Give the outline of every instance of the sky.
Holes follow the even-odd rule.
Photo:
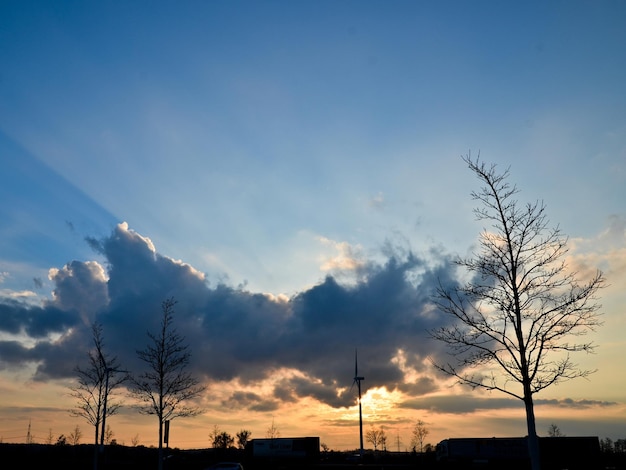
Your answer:
[[[569,238],[568,267],[583,279],[600,268],[608,283],[600,293],[603,326],[589,337],[598,346],[595,354],[574,357],[581,368],[597,370],[592,376],[549,388],[535,396],[538,434],[555,423],[564,434],[626,438],[625,314],[626,292],[626,3],[619,1],[300,1],[1,1],[0,9],[0,441],[25,442],[29,427],[36,443],[80,428],[88,444],[93,428],[67,411],[77,405],[69,395],[77,365],[86,364],[93,321],[102,324],[105,347],[133,372],[141,368],[136,354],[159,324],[163,300],[176,298],[175,324],[193,353],[189,369],[208,387],[196,403],[204,412],[198,417],[172,421],[170,447],[206,448],[215,425],[232,435],[245,428],[261,439],[273,423],[283,437],[316,435],[333,450],[359,448],[357,395],[352,383],[356,350],[362,377],[364,429],[384,427],[392,450],[407,450],[415,421],[425,421],[432,445],[447,437],[523,436],[526,432],[523,403],[504,395],[463,388],[433,369],[431,361],[445,358],[446,351],[427,332],[448,321],[430,302],[440,279],[457,279],[453,259],[473,253],[484,225],[474,219],[472,193],[481,186],[461,157],[469,154],[509,172],[521,203],[544,201],[550,222]],[[156,445],[158,422],[127,405],[107,420],[118,442]]]

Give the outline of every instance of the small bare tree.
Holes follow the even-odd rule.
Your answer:
[[[552,423],[548,428],[548,436],[551,437],[564,437],[564,435],[560,429],[556,424]]]
[[[374,451],[377,451],[379,446],[384,448],[386,444],[386,435],[383,428],[381,427],[377,429],[372,427],[365,433],[365,438],[367,442],[371,443],[374,448]]]
[[[425,422],[420,419],[416,422],[412,431],[411,446],[413,451],[416,452],[418,451],[422,453],[424,452],[424,446],[426,437],[430,432],[427,428]]]
[[[379,435],[379,440],[380,446],[382,451],[385,452],[387,451],[387,435],[383,427],[381,425]]]
[[[49,432],[47,438],[46,436],[45,443],[48,445],[52,445],[54,441],[53,432],[52,433],[52,428],[49,428]]]
[[[275,439],[280,437],[280,432],[278,428],[275,425],[274,419],[272,419],[272,421],[271,426],[267,429],[266,433],[266,437],[271,439]]]
[[[131,394],[143,404],[138,406],[140,413],[157,416],[159,424],[158,428],[159,470],[163,468],[163,449],[164,423],[178,417],[192,417],[201,413],[200,409],[194,406],[186,405],[186,402],[196,397],[204,391],[205,387],[187,371],[191,355],[188,345],[184,343],[184,338],[178,334],[173,325],[175,300],[170,298],[162,302],[162,316],[160,329],[157,334],[147,333],[150,341],[146,348],[137,352],[138,356],[147,366],[147,370],[132,378]]]
[[[474,276],[463,286],[441,286],[436,301],[442,311],[451,315],[455,324],[432,331],[433,337],[445,343],[458,360],[457,364],[435,364],[440,370],[457,378],[461,383],[490,390],[496,390],[522,400],[525,406],[530,456],[533,470],[541,468],[534,412],[533,395],[550,386],[571,379],[588,376],[592,371],[580,369],[571,359],[571,353],[594,350],[593,343],[575,340],[600,325],[596,293],[604,284],[603,274],[598,270],[586,283],[580,284],[565,264],[564,257],[567,252],[567,241],[558,228],[549,228],[544,204],[537,202],[520,207],[514,197],[519,190],[507,183],[508,170],[501,174],[497,173],[494,165],[489,166],[468,156],[463,159],[483,184],[482,190],[471,194],[482,206],[474,210],[478,220],[485,220],[492,225],[480,235],[480,252],[467,259],[460,259],[456,262]],[[496,366],[486,374],[474,374],[473,369],[484,369],[488,366]]]
[[[76,425],[73,431],[69,434],[68,439],[71,445],[77,445],[79,444],[82,437],[82,432],[79,427],[80,426]]]
[[[104,434],[104,440],[107,445],[110,445],[114,440],[114,433],[109,425],[107,425]]]
[[[250,439],[252,433],[248,430],[243,429],[236,434],[237,444],[238,448],[242,449],[246,449],[245,448],[247,444]]]
[[[216,441],[218,436],[222,432],[220,428],[217,424],[214,424],[212,432],[209,435],[209,440],[212,446],[213,446]]]

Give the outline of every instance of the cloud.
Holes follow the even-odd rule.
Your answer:
[[[92,341],[90,324],[95,320],[102,324],[106,349],[118,357],[124,368],[137,372],[142,367],[135,352],[147,344],[147,332],[159,328],[162,301],[169,297],[175,297],[175,327],[188,343],[192,352],[191,371],[200,378],[215,383],[237,383],[240,387],[223,399],[223,406],[270,411],[285,403],[308,397],[335,408],[354,405],[354,394],[350,389],[354,372],[354,353],[358,349],[359,371],[365,376],[364,389],[383,387],[390,391],[397,390],[410,397],[401,407],[468,414],[479,409],[519,407],[518,400],[504,398],[428,397],[440,387],[440,379],[433,375],[428,358],[439,362],[445,353],[444,345],[433,340],[427,333],[445,320],[430,303],[437,286],[455,283],[455,266],[443,252],[431,251],[425,259],[406,249],[395,250],[389,244],[385,245],[385,261],[381,265],[362,259],[357,280],[346,285],[330,274],[321,282],[288,298],[250,291],[222,283],[210,287],[204,275],[188,264],[160,254],[150,239],[137,233],[122,222],[107,237],[86,240],[104,259],[103,265],[93,261],[73,261],[58,269],[50,269],[49,277],[54,286],[52,298],[36,305],[16,297],[3,297],[0,303],[0,367],[18,368],[26,364],[36,364],[34,380],[74,378],[74,367],[86,357]],[[537,400],[537,404],[565,407],[611,406],[594,402],[560,400],[545,401]],[[271,385],[256,390],[260,383]]]
[[[421,410],[425,410],[442,413],[461,414],[466,414],[486,410],[523,409],[523,402],[518,399],[503,397],[483,397],[466,394],[462,396],[456,395],[433,396],[412,398],[405,401],[399,405],[402,408]],[[570,398],[558,399],[537,399],[534,400],[535,406],[555,406],[560,408],[575,409],[585,409],[595,407],[607,407],[619,405],[618,403],[605,401],[591,400],[575,400]]]
[[[535,405],[540,405],[557,406],[563,408],[568,408],[585,409],[593,407],[608,407],[618,405],[617,402],[593,400],[584,399],[576,400],[569,398],[562,399],[535,399]]]
[[[0,304],[0,331],[13,335],[24,335],[31,339],[38,340],[45,339],[52,335],[65,333],[69,329],[75,326],[78,320],[75,312],[67,311],[58,308],[54,306],[36,307],[31,306],[10,298],[3,298]]]
[[[335,256],[331,257],[323,262],[321,266],[322,271],[327,272],[358,271],[363,268],[365,263],[360,253],[361,249],[360,247],[354,247],[345,242],[336,242],[324,237],[319,237],[319,241],[323,244],[333,248],[339,253]]]
[[[381,190],[376,195],[371,198],[369,202],[369,206],[376,209],[383,209],[386,203],[385,197]]]
[[[37,343],[31,348],[19,342],[0,341],[3,362],[16,365],[31,362],[37,364],[36,380],[73,377],[73,368],[82,358],[78,351],[87,351],[92,341],[90,323],[95,320],[102,324],[106,348],[117,356],[126,368],[137,371],[140,365],[135,352],[147,344],[146,332],[156,330],[160,320],[162,301],[169,297],[176,298],[175,327],[188,343],[192,353],[191,372],[212,381],[238,381],[247,387],[271,377],[278,370],[297,370],[276,383],[270,395],[260,398],[233,394],[228,404],[245,404],[256,409],[271,409],[278,402],[310,397],[334,407],[351,406],[355,397],[348,391],[352,381],[354,352],[358,347],[360,369],[365,374],[367,387],[384,387],[422,393],[434,389],[434,381],[425,377],[411,383],[405,383],[404,367],[425,374],[425,357],[437,355],[441,345],[432,343],[426,332],[439,321],[429,307],[429,299],[440,279],[451,279],[451,264],[443,257],[436,266],[411,254],[388,258],[384,265],[366,263],[361,266],[362,274],[358,282],[345,286],[329,275],[320,283],[287,299],[232,287],[223,283],[210,287],[204,276],[190,265],[159,254],[150,239],[131,230],[126,223],[120,223],[107,238],[86,240],[106,260],[103,266],[94,261],[73,261],[60,269],[51,269],[49,277],[54,284],[53,298],[37,307],[4,297],[0,304],[0,332],[22,334]],[[393,359],[403,351],[402,367]]]
[[[222,406],[228,409],[247,409],[260,412],[269,412],[274,411],[279,408],[280,401],[272,399],[264,399],[261,395],[251,392],[235,391],[228,399],[222,401]]]
[[[522,401],[512,398],[492,397],[486,398],[476,397],[468,394],[463,396],[454,395],[450,395],[427,397],[421,397],[405,400],[399,407],[420,410],[428,410],[433,412],[459,414],[473,413],[479,410],[517,408],[523,406]]]
[[[96,314],[107,306],[109,301],[105,272],[101,265],[96,262],[85,262],[73,261],[60,269],[52,268],[49,272],[49,278],[55,285],[52,304],[65,311],[76,311],[84,315],[86,320],[93,321]]]

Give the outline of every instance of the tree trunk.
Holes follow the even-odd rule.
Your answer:
[[[99,422],[96,422],[95,426],[95,431],[94,450],[93,465],[93,469],[96,470],[98,469],[98,459],[99,455],[98,440],[98,432]]]
[[[163,439],[163,421],[159,416],[159,433],[158,454],[158,470],[163,470],[163,445],[162,447]]]
[[[531,465],[532,470],[541,470],[541,464],[539,444],[536,428],[534,410],[534,406],[531,393],[529,392],[525,393],[525,397],[524,401],[525,405],[528,435],[528,448]]]

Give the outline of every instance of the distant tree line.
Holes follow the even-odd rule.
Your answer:
[[[411,431],[411,435],[410,450],[414,453],[418,453],[429,452],[434,450],[434,446],[426,442],[426,438],[430,432],[424,420],[418,419],[415,423]],[[365,440],[373,447],[375,452],[380,451],[386,452],[388,449],[388,436],[383,426],[377,428],[373,426],[365,433]],[[399,436],[397,446],[400,447]]]
[[[601,452],[611,454],[613,453],[618,454],[626,454],[626,439],[618,439],[614,441],[606,436],[604,439],[600,439],[600,446]]]
[[[251,431],[243,429],[236,433],[235,437],[231,436],[228,432],[221,430],[219,426],[215,425],[212,432],[209,435],[209,441],[212,447],[216,449],[228,449],[233,448],[244,449],[249,441],[252,434]]]

